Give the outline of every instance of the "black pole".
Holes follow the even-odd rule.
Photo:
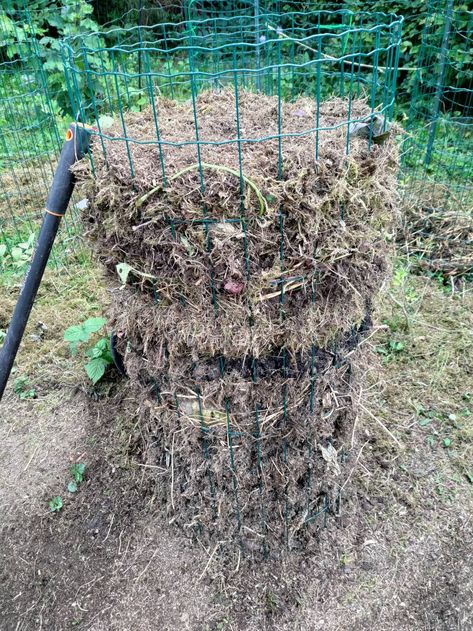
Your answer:
[[[57,233],[60,222],[66,211],[75,185],[75,180],[70,168],[73,164],[82,158],[87,150],[90,128],[74,123],[69,126],[48,196],[45,213],[31,262],[25,277],[3,345],[0,351],[0,401],[3,395],[27,322]]]

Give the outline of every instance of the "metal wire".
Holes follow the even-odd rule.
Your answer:
[[[1,21],[0,38],[9,43],[10,55],[0,63],[0,237],[10,255],[18,245],[28,240],[36,231],[44,210],[44,206],[58,156],[63,142],[62,137],[67,125],[59,123],[47,83],[47,79],[39,53],[33,25],[27,12],[18,12],[7,2],[3,9],[10,19]],[[58,263],[58,253],[71,247],[70,241],[77,232],[77,223],[70,214],[65,221],[61,236],[53,250],[52,261]],[[29,36],[17,24],[16,19],[27,25]]]
[[[352,113],[351,102],[364,95],[369,105],[370,115],[384,115],[386,123],[392,118],[402,18],[381,13],[356,13],[343,9],[334,11],[256,12],[238,13],[219,5],[218,13],[196,20],[192,4],[186,13],[193,18],[178,23],[138,24],[129,28],[114,27],[106,33],[66,38],[62,45],[64,68],[73,110],[82,120],[97,125],[98,147],[108,161],[105,145],[109,142],[120,143],[125,149],[131,181],[135,176],[134,145],[155,145],[157,159],[164,186],[171,187],[175,176],[165,159],[167,146],[190,146],[194,148],[201,193],[206,191],[209,167],[202,158],[202,146],[225,145],[236,155],[240,198],[239,216],[221,220],[237,223],[242,231],[247,281],[250,271],[248,252],[245,201],[248,191],[242,148],[247,143],[277,142],[277,175],[282,180],[285,160],[284,139],[289,137],[282,114],[283,100],[294,100],[303,94],[315,103],[315,116],[299,134],[314,137],[314,158],[318,160],[320,135],[342,126],[346,134],[345,152],[350,152],[350,123],[360,122]],[[197,103],[199,92],[211,90],[217,95],[223,88],[233,94],[236,133],[217,142],[201,135],[201,111]],[[275,132],[263,131],[259,137],[247,137],[240,105],[245,90],[275,97],[277,120]],[[261,405],[255,400],[253,441],[255,451],[253,469],[261,510],[260,533],[264,557],[268,554],[266,539],[268,515],[266,497],[265,466],[268,456],[261,432]],[[193,131],[179,142],[166,138],[161,123],[160,99],[167,98],[189,102],[192,113]],[[281,377],[281,446],[277,457],[281,470],[289,470],[291,458],[291,445],[285,436],[290,422],[287,385],[289,361],[285,348],[274,359]],[[321,493],[310,467],[316,455],[311,444],[307,444],[308,468],[306,479],[307,497],[306,526],[310,527],[319,521],[325,526],[327,514],[331,509],[327,495]],[[232,427],[229,398],[224,397],[230,482],[236,531],[240,533],[243,526],[240,508],[235,451],[243,437]],[[195,386],[199,412],[201,439],[210,500],[216,508],[216,480],[212,468],[212,454],[215,448],[214,429],[205,422],[200,388]],[[324,100],[334,95],[345,99],[349,103],[347,119],[328,125],[321,120],[320,109]],[[154,124],[147,138],[133,136],[127,125],[127,112],[148,108]],[[279,208],[281,278],[278,282],[280,319],[285,318],[285,232],[286,208]],[[212,251],[211,224],[215,222],[203,203],[201,216],[192,222],[202,225],[207,251]],[[291,502],[286,485],[282,509],[286,544],[289,542]],[[315,362],[317,347],[312,344],[310,408],[314,412],[314,395],[318,377]],[[219,296],[211,269],[209,280],[212,310],[217,319],[219,314]],[[120,125],[119,133],[109,134],[102,124],[105,116],[112,116]],[[258,360],[252,360],[252,380],[258,381]],[[225,373],[225,359],[222,355],[219,361],[222,380]],[[170,228],[174,236],[174,226],[186,220],[172,219]],[[252,314],[249,308],[248,327],[252,327]],[[316,289],[314,285],[311,299],[316,301]]]
[[[411,247],[411,253],[425,260],[430,259],[433,270],[454,272],[459,263],[458,257],[448,262],[451,250],[463,251],[459,272],[467,274],[473,273],[473,257],[471,253],[473,222],[473,185],[471,175],[473,171],[473,73],[471,61],[471,48],[473,40],[473,13],[463,10],[456,10],[454,0],[445,0],[441,3],[430,3],[431,12],[426,21],[415,79],[407,127],[408,133],[403,148],[403,179],[406,205],[417,209],[416,241]]]
[[[101,129],[100,115],[119,115],[122,123],[122,134],[114,139],[118,142],[148,144],[164,147],[169,143],[159,135],[159,114],[154,106],[156,94],[175,99],[194,99],[201,90],[230,87],[238,104],[238,89],[257,90],[259,81],[264,93],[278,96],[279,101],[308,93],[318,103],[330,96],[338,95],[350,101],[361,93],[369,97],[372,113],[384,114],[388,120],[392,115],[396,76],[395,52],[399,45],[402,19],[379,13],[372,15],[341,10],[285,14],[272,13],[261,15],[257,25],[252,17],[220,17],[199,21],[189,21],[112,30],[115,46],[108,46],[106,36],[98,34],[99,45],[92,45],[89,36],[66,37],[62,50],[67,83],[74,112],[84,121],[94,121],[99,127],[99,135],[108,138],[106,131]],[[146,106],[153,108],[156,135],[145,140],[129,137],[123,112]],[[202,144],[235,144],[276,139],[280,142],[287,135],[281,127],[277,134],[256,138],[239,137],[215,143],[198,138],[200,123],[195,112],[195,140],[181,144],[195,144],[197,155]],[[318,126],[317,121],[303,133],[317,133],[331,128]],[[201,183],[205,188],[205,175],[198,155]],[[357,119],[348,119],[341,124],[347,127]],[[130,152],[129,169],[133,177],[133,163]],[[166,166],[161,155],[161,167],[166,175]],[[284,159],[280,154],[280,169]],[[313,151],[318,152],[317,140]],[[143,73],[138,71],[143,62]]]

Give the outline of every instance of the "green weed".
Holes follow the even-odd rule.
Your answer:
[[[34,247],[35,237],[35,233],[30,233],[26,240],[17,242],[13,239],[4,238],[4,242],[0,243],[0,268],[4,269],[11,268],[17,271],[21,270],[30,262]]]
[[[388,363],[396,359],[405,349],[406,345],[403,341],[399,341],[394,339],[390,339],[385,343],[376,347],[375,346],[375,351],[379,354],[383,356],[383,363]]]
[[[96,341],[95,345],[89,348],[85,352],[85,356],[89,358],[84,367],[88,376],[95,385],[104,375],[106,370],[113,362],[110,346],[110,342],[108,338],[102,337]],[[68,328],[64,333],[64,340],[68,342],[71,354],[73,356],[77,355],[80,345],[87,342],[105,326],[106,322],[105,318],[95,317],[88,319],[80,325],[74,325]]]
[[[14,386],[14,391],[18,396],[20,400],[24,400],[36,398],[36,389],[31,385],[27,376],[23,375],[15,379]]]
[[[67,486],[67,490],[71,493],[75,493],[78,489],[79,484],[83,482],[86,468],[84,463],[77,463],[72,465],[70,469],[70,473],[73,479],[69,482]]]
[[[63,502],[61,496],[54,496],[49,502],[49,506],[50,512],[57,512],[61,510],[63,506]]]

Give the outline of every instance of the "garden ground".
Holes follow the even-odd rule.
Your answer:
[[[5,631],[89,629],[93,631],[218,630],[231,631],[289,630],[466,631],[473,628],[472,446],[473,442],[473,294],[471,285],[447,286],[437,280],[411,274],[407,261],[399,261],[390,287],[378,309],[374,333],[367,341],[373,352],[353,439],[352,467],[340,519],[328,522],[317,553],[310,557],[286,556],[253,566],[242,560],[229,567],[215,552],[185,538],[161,517],[154,501],[147,468],[135,460],[129,442],[134,430],[126,384],[110,379],[96,390],[89,386],[79,359],[70,357],[62,338],[65,327],[100,313],[108,299],[101,275],[84,253],[73,256],[66,272],[48,269],[10,385],[0,409],[0,510],[2,515],[0,581],[0,628]],[[6,274],[1,285],[0,330],[6,328],[21,277]],[[86,478],[74,495],[66,491],[70,465],[78,461],[86,464]],[[64,504],[60,511],[51,513],[47,503],[60,494]]]

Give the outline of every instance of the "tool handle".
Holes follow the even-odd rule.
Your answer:
[[[89,133],[90,128],[73,123],[67,130],[65,140],[47,199],[45,213],[30,265],[25,277],[3,345],[0,351],[0,401],[3,395],[36,295],[47,264],[60,222],[66,211],[75,185],[75,179],[70,169],[72,165],[83,157],[88,148]]]

